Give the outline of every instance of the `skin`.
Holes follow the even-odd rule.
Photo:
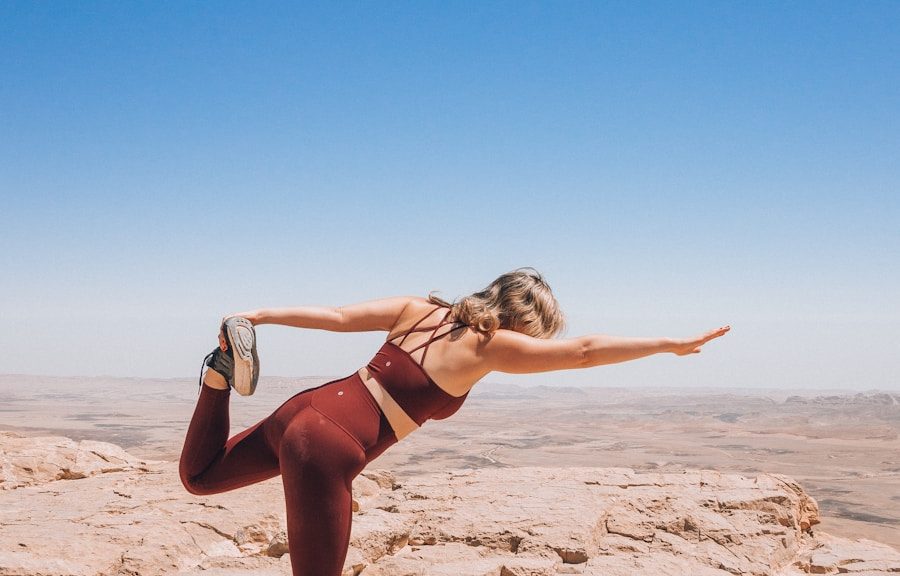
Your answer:
[[[522,374],[584,368],[624,362],[660,353],[671,353],[682,357],[699,353],[704,344],[727,333],[731,326],[724,326],[689,338],[659,338],[625,337],[595,334],[571,338],[539,339],[512,330],[500,329],[490,336],[471,329],[460,330],[431,344],[423,368],[436,384],[452,395],[459,396],[470,390],[475,383],[493,371]],[[435,306],[422,297],[402,296],[375,300],[339,307],[306,306],[285,308],[265,308],[229,315],[246,317],[253,325],[274,324],[303,328],[343,332],[384,331],[388,333],[388,341],[408,329]],[[408,350],[427,340],[431,331],[412,333],[402,347]],[[216,388],[227,388],[227,384],[221,376],[210,370],[205,383]],[[446,310],[442,308],[427,318],[420,326],[433,326],[439,322]],[[370,376],[363,367],[359,372],[364,381]],[[414,360],[421,361],[422,350],[413,353]],[[447,331],[453,326],[447,324],[437,334]],[[220,346],[224,349],[224,338],[219,334]]]

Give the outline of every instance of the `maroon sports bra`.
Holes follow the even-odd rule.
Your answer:
[[[456,330],[468,327],[463,324],[436,336],[436,332],[441,326],[449,324],[446,320],[451,311],[447,311],[440,323],[435,326],[417,328],[419,324],[441,306],[438,306],[414,324],[412,328],[404,333],[399,345],[387,340],[367,366],[368,370],[410,418],[420,426],[428,419],[444,419],[454,414],[462,405],[468,395],[468,391],[458,398],[441,389],[428,375],[420,363],[416,362],[411,354],[424,346],[422,359],[423,364],[429,346],[432,342]],[[428,330],[432,329],[431,337],[424,343],[409,351],[400,347],[410,333]]]

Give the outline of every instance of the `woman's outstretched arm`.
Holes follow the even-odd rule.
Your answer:
[[[318,329],[340,332],[389,331],[393,328],[405,307],[415,297],[409,296],[402,296],[368,301],[356,304],[336,307],[318,306],[303,306],[279,308],[263,308],[230,315],[247,318],[253,325],[266,324],[277,324],[301,328]]]
[[[700,347],[707,342],[723,335],[730,330],[730,326],[725,326],[696,337],[683,339],[623,337],[603,335],[591,335],[568,339],[540,339],[507,330],[500,330],[483,347],[482,354],[490,370],[511,373],[529,373],[567,369],[584,368],[633,360],[663,352],[685,355],[700,352]]]

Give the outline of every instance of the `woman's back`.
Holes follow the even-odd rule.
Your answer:
[[[446,394],[457,397],[467,394],[474,384],[487,373],[482,367],[477,352],[485,336],[456,321],[449,308],[434,304],[423,298],[417,298],[410,301],[388,335],[382,351],[387,347],[399,348],[397,353],[405,355],[420,368],[425,375]]]

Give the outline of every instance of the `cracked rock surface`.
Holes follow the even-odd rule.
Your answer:
[[[751,477],[700,470],[677,473],[638,473],[626,468],[521,468],[458,469],[401,478],[381,469],[365,470],[354,482],[353,529],[344,574],[368,576],[517,576],[673,574],[711,575],[885,574],[900,573],[900,551],[870,540],[848,540],[817,532],[818,506],[791,477],[769,474]],[[277,478],[213,497],[187,494],[178,478],[177,462],[139,460],[111,444],[73,441],[58,437],[28,438],[0,431],[0,575],[102,575],[215,574],[291,575],[281,481]]]

